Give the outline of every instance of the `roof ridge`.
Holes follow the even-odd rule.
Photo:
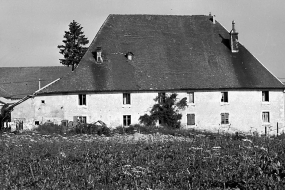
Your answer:
[[[25,66],[23,67],[0,67],[1,68],[53,68],[60,67],[64,68],[66,66]]]
[[[185,15],[169,14],[109,14],[108,18],[110,16],[210,16],[208,15],[186,15],[185,13]]]

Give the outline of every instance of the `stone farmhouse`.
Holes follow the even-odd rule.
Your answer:
[[[238,41],[238,32],[233,21],[231,31],[226,30],[212,15],[179,16],[175,15],[116,15],[112,14],[107,17],[78,66],[74,71],[65,75],[48,87],[42,90],[37,96],[26,101],[16,107],[12,113],[12,118],[26,118],[26,122],[35,125],[49,121],[57,123],[74,121],[78,121],[90,123],[101,120],[111,127],[124,126],[139,123],[139,117],[150,110],[158,93],[177,93],[179,98],[187,97],[188,107],[181,112],[183,116],[181,122],[184,127],[209,130],[238,131],[264,133],[265,129],[282,128],[284,120],[284,85]]]

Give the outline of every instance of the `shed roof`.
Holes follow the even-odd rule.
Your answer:
[[[230,37],[229,33],[219,22],[213,23],[210,16],[197,15],[193,16],[161,15],[115,15],[111,14],[106,20],[98,32],[76,70],[41,92],[43,93],[78,92],[126,91],[171,90],[194,90],[201,89],[205,90],[218,89],[284,89],[283,84],[274,76],[241,44],[239,44],[239,53],[232,53],[230,49]],[[93,52],[99,47],[102,47],[102,53],[103,63],[96,63]],[[128,60],[125,55],[129,52],[133,52],[133,60]]]
[[[39,89],[39,80],[41,80],[40,86],[42,87],[47,84],[61,77],[62,76],[71,72],[71,68],[63,66],[52,66],[48,67],[0,67],[0,97],[3,97],[13,99],[18,99],[24,97],[24,96],[33,94],[37,90]]]

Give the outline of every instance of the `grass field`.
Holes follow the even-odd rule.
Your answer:
[[[194,134],[189,137],[155,134],[142,135],[137,133],[130,135],[120,135],[116,134],[111,137],[101,137],[97,135],[76,135],[72,136],[50,135],[44,135],[30,132],[23,134],[2,134],[0,140],[0,172],[0,189],[150,189],[253,189],[285,189],[285,153],[285,141],[281,138],[272,139],[261,137],[249,137],[245,139],[237,138],[229,135],[205,134]]]

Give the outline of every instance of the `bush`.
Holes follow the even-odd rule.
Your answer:
[[[36,128],[37,131],[42,134],[63,134],[63,126],[54,124],[52,123],[45,123],[43,124],[38,126],[38,128]]]
[[[70,133],[81,134],[92,134],[109,136],[111,135],[111,131],[107,126],[103,125],[87,124],[78,124],[76,127],[69,131]]]
[[[36,129],[39,133],[44,134],[61,134],[59,135],[68,134],[92,134],[109,136],[111,135],[111,131],[108,127],[103,125],[87,124],[79,124],[77,125],[73,128],[68,131],[66,131],[66,127],[62,126],[63,125],[58,125],[51,123],[46,123],[42,125],[41,125]]]

